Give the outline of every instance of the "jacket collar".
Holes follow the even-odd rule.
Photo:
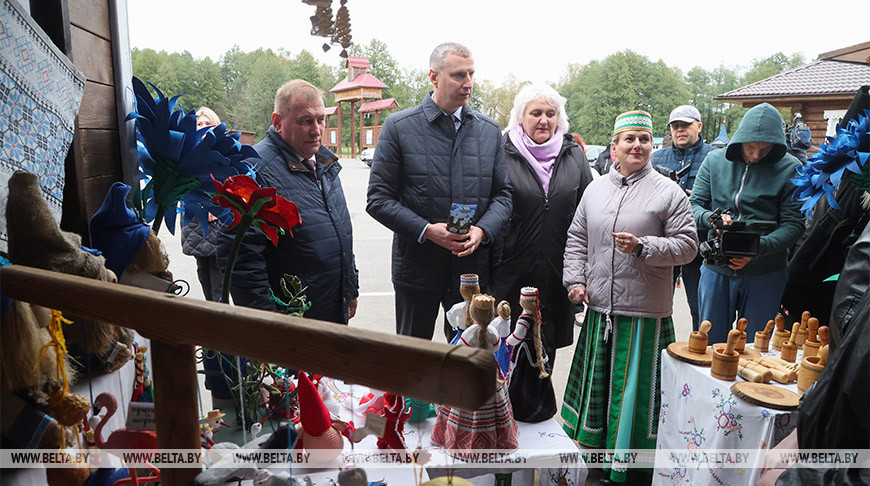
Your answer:
[[[300,170],[307,171],[310,169],[303,162],[301,157],[295,151],[275,130],[271,125],[266,133],[272,143],[276,146],[287,161],[288,167],[292,170]],[[322,144],[314,156],[315,161],[324,167],[324,171],[328,169],[334,163],[338,160],[338,157]]]
[[[678,148],[674,145],[671,146],[672,150],[678,154],[683,155],[689,153],[695,152],[701,149],[705,143],[703,136],[699,135],[699,139],[692,145],[683,149]]]
[[[617,167],[618,164],[613,166],[607,174],[611,182],[617,186],[621,186],[626,185],[631,186],[649,174],[652,169],[651,159],[644,167],[627,177],[624,176],[618,172]]]
[[[441,116],[448,116],[451,114],[445,114],[443,110],[439,107],[435,103],[432,97],[433,91],[429,91],[429,92],[424,99],[422,104],[422,108],[424,115],[429,123],[431,123]],[[467,105],[462,107],[462,119],[476,118],[478,114]]]

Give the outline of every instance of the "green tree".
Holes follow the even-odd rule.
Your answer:
[[[652,62],[645,56],[626,50],[611,55],[600,61],[592,61],[585,65],[570,65],[556,89],[569,100],[566,108],[572,131],[579,132],[589,144],[608,144],[614,119],[621,112],[638,109],[647,111],[652,115],[655,135],[660,136],[665,133],[668,114],[674,107],[687,102],[690,97],[690,92],[681,70],[667,66],[663,61]]]
[[[513,74],[509,74],[501,84],[496,86],[491,82],[487,80],[476,83],[475,90],[479,93],[480,99],[478,110],[485,115],[493,119],[503,128],[507,127],[509,121],[509,117],[516,95],[525,83],[519,81]]]

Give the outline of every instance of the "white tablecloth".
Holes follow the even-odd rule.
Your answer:
[[[772,448],[795,428],[798,411],[782,411],[754,405],[734,396],[729,389],[733,384],[745,380],[738,375],[735,381],[722,381],[711,376],[709,367],[696,366],[674,359],[664,350],[662,354],[661,389],[662,395],[657,444],[657,450],[681,450],[693,453],[717,450],[740,449],[764,450]],[[723,464],[709,463],[709,467],[698,467],[688,464],[664,468],[657,462],[653,485],[699,484],[754,484],[758,480],[763,454],[759,460],[744,467],[727,467]],[[784,385],[772,383],[797,393],[796,384]]]

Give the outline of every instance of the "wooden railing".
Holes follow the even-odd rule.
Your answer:
[[[0,268],[0,294],[81,317],[102,320],[133,329],[151,340],[155,404],[159,447],[170,449],[199,449],[199,418],[197,414],[197,383],[194,344],[257,360],[307,371],[427,401],[474,411],[494,394],[497,366],[492,353],[463,346],[452,346],[409,337],[373,332],[315,320],[197,300],[17,265]],[[187,484],[199,470],[164,469],[162,480],[166,485]]]

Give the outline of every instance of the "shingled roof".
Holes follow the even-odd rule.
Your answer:
[[[715,98],[722,101],[737,102],[750,99],[768,99],[773,97],[792,98],[811,98],[841,95],[851,98],[859,87],[870,84],[870,65],[818,60],[808,64],[725,93]]]

